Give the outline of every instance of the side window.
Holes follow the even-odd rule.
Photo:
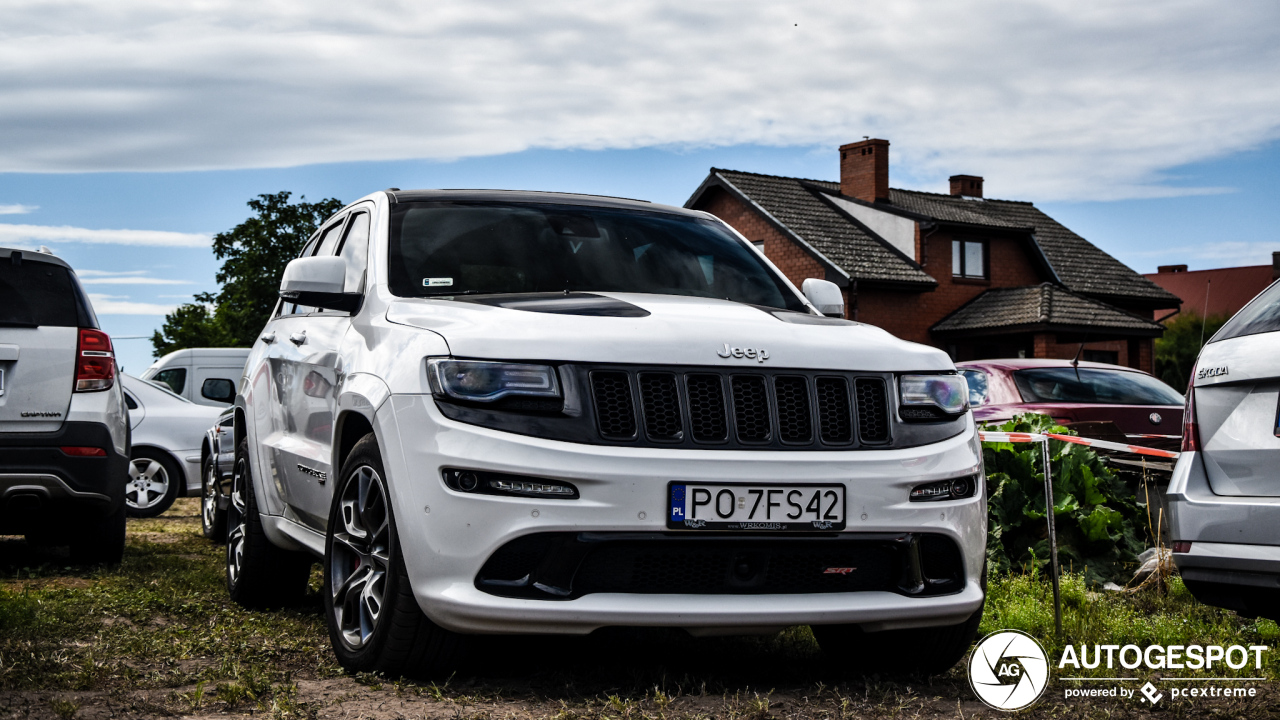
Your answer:
[[[202,397],[219,402],[231,403],[234,399],[234,386],[231,380],[223,378],[209,378],[203,381],[201,392]]]
[[[277,309],[276,317],[293,314],[297,307],[292,303],[281,301],[277,305]],[[316,247],[318,238],[315,234],[304,246],[298,257],[308,257],[313,253]]]
[[[151,379],[155,382],[166,384],[175,394],[181,395],[185,384],[186,376],[187,372],[185,368],[170,368],[159,372]]]
[[[344,291],[350,293],[362,291],[363,280],[367,262],[370,226],[370,215],[366,212],[361,212],[353,216],[338,252],[346,264],[346,276],[344,284]]]
[[[345,221],[340,221],[325,229],[315,243],[313,251],[311,245],[308,246],[309,253],[304,249],[304,257],[309,255],[320,256],[333,255]],[[292,314],[305,314],[316,312],[316,307],[297,305],[293,307]]]
[[[341,233],[344,223],[338,222],[324,230],[320,238],[317,249],[312,253],[317,256],[322,256],[333,255],[336,245]]]
[[[969,396],[969,403],[971,407],[978,407],[989,403],[989,388],[987,375],[981,371],[973,370],[960,370],[960,374],[964,377],[967,383]]]

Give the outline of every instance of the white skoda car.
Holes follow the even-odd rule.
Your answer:
[[[1229,608],[1242,614],[1280,620],[1280,480],[1277,476],[1280,455],[1280,289],[1280,282],[1266,289],[1225,324],[1200,353],[1186,397],[1182,450],[1167,492],[1174,560],[1188,589],[1203,603]]]
[[[844,312],[839,287],[810,279],[801,293],[745,239],[712,215],[642,202],[588,196],[518,192],[388,190],[365,197],[329,219],[285,270],[279,305],[248,360],[235,403],[236,458],[228,519],[227,581],[233,599],[249,606],[281,605],[303,594],[311,562],[323,557],[327,617],[337,658],[350,670],[412,675],[445,670],[468,634],[587,633],[606,626],[678,627],[696,635],[758,633],[809,624],[833,661],[884,669],[941,671],[966,652],[981,616],[987,515],[980,449],[964,385],[946,354],[837,317]]]

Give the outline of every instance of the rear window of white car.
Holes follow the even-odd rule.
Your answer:
[[[1143,373],[1082,368],[1077,369],[1066,367],[1029,369],[1014,371],[1013,377],[1024,402],[1136,405],[1183,405],[1184,397],[1159,380]]]
[[[1280,283],[1275,283],[1265,290],[1229,320],[1209,342],[1217,342],[1237,337],[1272,332],[1280,329]]]
[[[83,308],[78,286],[66,268],[56,264],[26,260],[16,262],[11,257],[0,257],[0,326],[23,327],[55,326],[62,327],[92,327],[96,324],[89,321]]]

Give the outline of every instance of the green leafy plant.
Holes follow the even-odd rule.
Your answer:
[[[1103,464],[1096,452],[1084,446],[1053,440],[1049,441],[1059,563],[1064,571],[1074,569],[1092,586],[1112,582],[1124,584],[1146,542],[1146,512],[1140,497]],[[990,509],[987,551],[989,568],[997,572],[1048,568],[1050,557],[1041,445],[1037,443],[989,443],[984,446]],[[1043,414],[1027,413],[991,429],[1008,432],[1075,434]]]

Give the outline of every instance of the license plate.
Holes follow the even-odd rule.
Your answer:
[[[723,483],[716,484],[670,483],[668,493],[669,504],[668,527],[674,529],[750,531],[786,531],[843,530],[845,526],[845,486],[838,484],[757,484]]]

